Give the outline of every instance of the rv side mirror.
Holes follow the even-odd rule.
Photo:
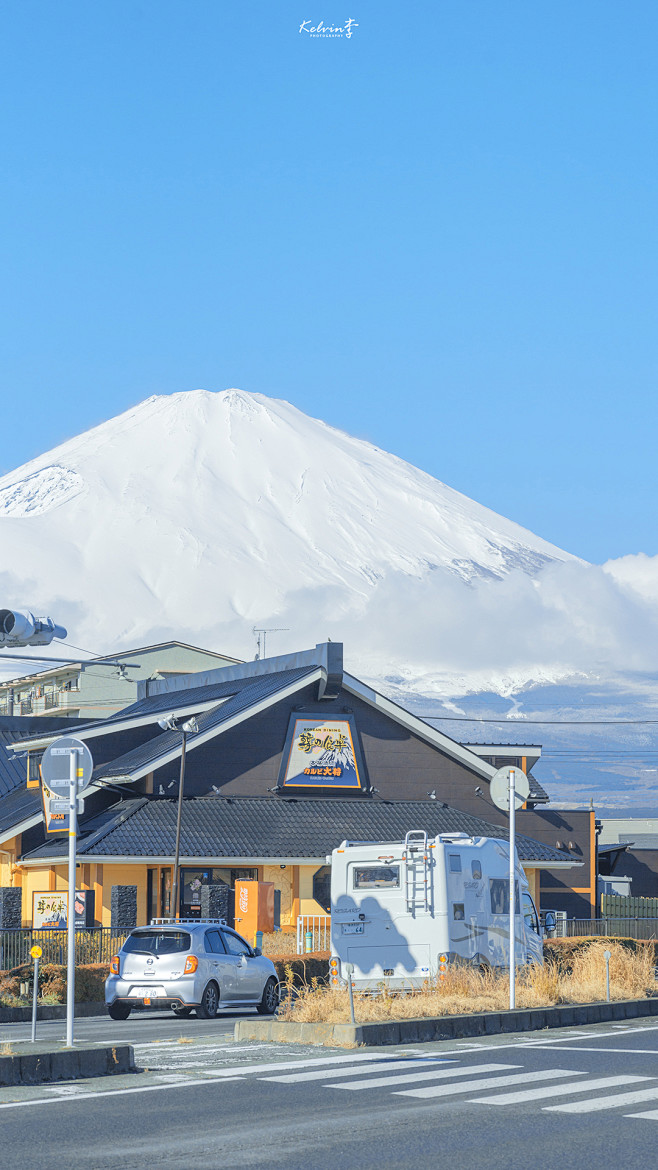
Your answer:
[[[557,921],[554,912],[549,911],[545,914],[544,921],[544,926],[547,933],[551,933],[556,930]]]
[[[252,951],[252,957],[258,957],[262,955],[262,951],[260,947],[255,947]]]

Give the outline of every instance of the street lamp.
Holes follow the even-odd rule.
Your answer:
[[[182,733],[182,743],[179,784],[176,832],[172,901],[173,918],[179,917],[178,900],[179,896],[180,844],[184,783],[187,735],[197,733],[199,729],[196,719],[193,717],[180,724],[172,717],[166,717],[157,721],[163,730],[176,731]]]

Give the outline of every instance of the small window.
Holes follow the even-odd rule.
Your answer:
[[[353,889],[387,889],[400,888],[400,869],[399,865],[388,866],[376,865],[354,868]]]
[[[232,955],[252,955],[251,947],[238,935],[225,929],[222,933],[223,939],[228,953]]]
[[[507,879],[490,879],[490,888],[491,912],[498,915],[509,914],[509,883]],[[519,893],[518,880],[515,883],[515,914],[520,914]]]
[[[449,854],[449,871],[453,873],[460,873],[462,869],[461,862],[461,855],[457,854]]]
[[[456,921],[463,921],[465,918],[465,909],[464,904],[460,903],[453,903],[453,919]]]
[[[482,877],[482,871],[481,864],[479,860],[473,860],[471,863],[472,878],[479,881]]]
[[[205,934],[205,948],[206,952],[223,954],[226,953],[222,938],[218,930],[208,930]]]

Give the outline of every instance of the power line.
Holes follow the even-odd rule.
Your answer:
[[[600,725],[613,726],[658,725],[658,719],[614,720],[546,720],[525,718],[512,720],[508,719],[497,720],[478,716],[466,717],[439,716],[415,712],[409,712],[427,721],[438,721],[493,724],[509,727],[522,727],[528,725],[568,726],[596,726]]]

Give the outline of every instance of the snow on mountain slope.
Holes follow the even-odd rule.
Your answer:
[[[12,604],[42,604],[52,611],[56,597],[81,606],[72,640],[104,649],[154,636],[188,636],[206,644],[208,630],[237,623],[284,624],[273,620],[296,597],[331,590],[335,614],[353,612],[357,598],[364,603],[376,584],[392,573],[421,580],[439,568],[465,581],[502,579],[514,569],[531,575],[547,564],[576,559],[392,455],[307,416],[285,402],[235,390],[213,393],[201,390],[156,397],[67,442],[0,479],[0,527],[3,569],[14,581]]]

